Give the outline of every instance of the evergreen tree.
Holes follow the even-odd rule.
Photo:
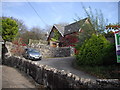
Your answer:
[[[5,20],[3,17],[2,22],[2,37],[4,40],[5,41],[11,41],[17,36],[18,30],[18,26],[15,20],[13,20],[9,18],[5,18]]]

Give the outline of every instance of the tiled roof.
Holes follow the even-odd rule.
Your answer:
[[[70,24],[66,26],[65,25],[64,35],[69,34],[74,32],[78,32],[79,30],[85,22],[87,18],[86,18],[84,19],[83,19],[74,23]]]
[[[89,19],[87,18],[80,20],[71,24],[64,26],[57,24],[54,25],[58,30],[61,34],[62,36],[73,33],[74,32],[78,32],[79,30],[85,22],[87,20],[85,19]]]

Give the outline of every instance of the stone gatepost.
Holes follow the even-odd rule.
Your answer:
[[[1,36],[0,37],[0,89],[2,89],[2,44],[4,44],[4,42]]]
[[[1,36],[0,37],[0,64],[2,64],[2,44],[4,44],[4,42]]]

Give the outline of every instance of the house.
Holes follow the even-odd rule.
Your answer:
[[[89,24],[93,25],[90,23],[90,19],[89,18],[85,18],[85,19],[80,20],[65,26],[55,24],[51,29],[49,34],[48,35],[47,40],[49,45],[55,47],[58,45],[61,47],[68,46],[74,46],[75,43],[78,42],[78,37],[77,39],[76,34],[79,34],[77,33],[81,32],[85,30],[80,29],[86,24],[84,23]]]
[[[0,65],[2,61],[1,56],[2,58],[2,44],[4,44],[4,42],[1,36],[0,37]]]

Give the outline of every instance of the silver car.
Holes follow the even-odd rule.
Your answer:
[[[40,52],[35,49],[30,48],[26,48],[24,53],[23,56],[24,57],[27,59],[34,60],[41,60],[42,56]]]

